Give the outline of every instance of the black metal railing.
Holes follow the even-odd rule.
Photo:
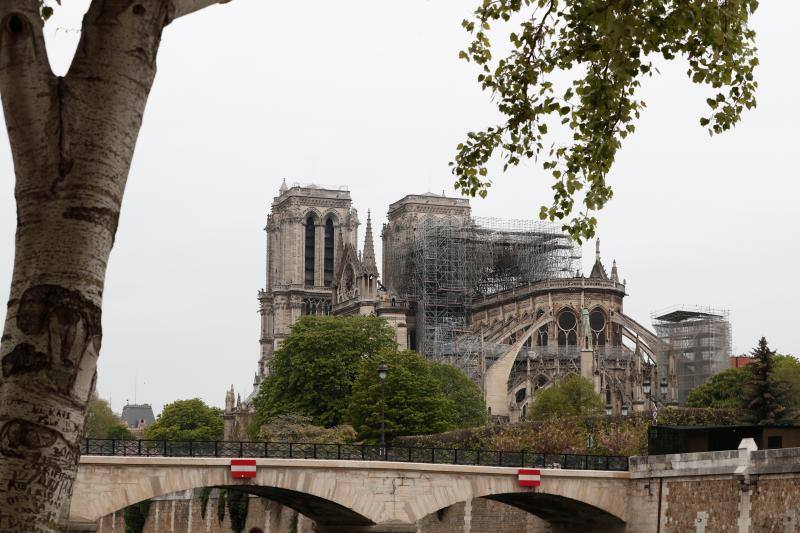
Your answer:
[[[460,465],[554,468],[590,470],[628,471],[628,456],[579,455],[571,454],[548,454],[525,451],[518,452],[445,448],[422,448],[398,446],[383,447],[375,445],[228,441],[187,441],[96,439],[84,439],[82,455],[104,456],[167,457],[209,457],[352,460],[386,461]]]

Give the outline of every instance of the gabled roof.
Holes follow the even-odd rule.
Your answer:
[[[121,416],[122,420],[126,423],[129,428],[135,428],[139,426],[140,420],[144,420],[145,425],[151,425],[155,420],[152,408],[149,404],[128,404],[123,407]]]

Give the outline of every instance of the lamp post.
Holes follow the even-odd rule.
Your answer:
[[[385,442],[385,381],[388,374],[388,366],[383,362],[381,362],[378,367],[378,374],[381,384],[381,419],[380,442],[380,454],[384,456],[386,443]]]
[[[653,424],[657,426],[658,408],[659,398],[658,394],[652,394],[652,385],[649,377],[646,378],[642,384],[643,393],[650,401],[652,406]],[[667,383],[665,378],[662,378],[659,388],[659,392],[662,398],[666,396],[667,390]]]

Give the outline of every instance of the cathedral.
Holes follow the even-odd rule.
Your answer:
[[[266,225],[266,276],[264,288],[257,293],[261,322],[259,363],[254,382],[254,390],[269,373],[272,356],[289,333],[293,323],[304,315],[371,315],[384,318],[395,331],[398,349],[416,350],[431,360],[446,362],[460,368],[482,388],[489,413],[495,419],[514,421],[523,417],[536,392],[568,374],[585,376],[605,400],[607,414],[623,414],[678,403],[681,392],[681,371],[715,373],[723,368],[702,353],[681,367],[680,347],[664,339],[623,312],[626,287],[615,261],[609,273],[602,260],[599,240],[590,274],[582,273],[580,248],[554,224],[547,222],[473,217],[468,199],[432,194],[408,195],[391,204],[381,229],[382,269],[377,269],[372,218],[368,211],[361,245],[358,240],[360,220],[348,189],[295,185],[289,187],[284,181],[273,201]],[[235,401],[232,389],[226,396],[226,436],[237,432],[250,408],[249,399]],[[700,313],[707,322],[716,316]]]

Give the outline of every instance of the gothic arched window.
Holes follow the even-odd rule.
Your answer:
[[[607,341],[606,324],[606,317],[602,310],[598,308],[590,312],[589,322],[592,330],[593,340],[594,343],[599,346],[605,346]]]
[[[325,224],[324,237],[324,286],[329,287],[332,285],[334,270],[334,224],[332,218],[328,217]]]
[[[548,337],[549,329],[547,324],[540,327],[536,335],[536,346],[547,346],[548,342]],[[539,309],[536,314],[536,321],[538,322],[545,314],[543,310]]]
[[[558,346],[573,346],[577,345],[577,326],[578,322],[576,314],[570,310],[563,310],[558,316],[557,322],[558,324]]]
[[[305,271],[304,282],[306,286],[313,286],[315,283],[315,240],[316,222],[313,215],[309,215],[306,220],[305,229]]]

